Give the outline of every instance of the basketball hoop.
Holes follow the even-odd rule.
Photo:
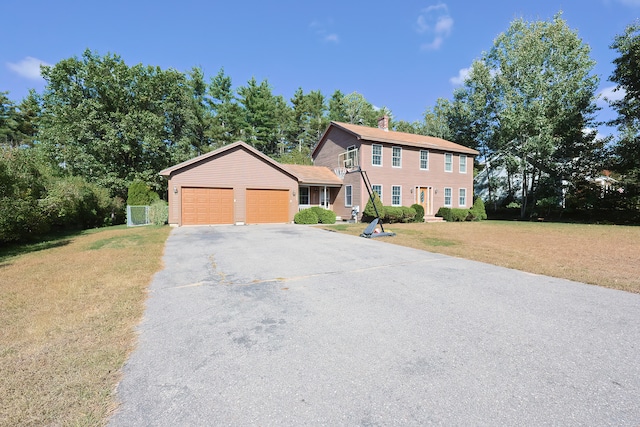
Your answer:
[[[342,180],[344,180],[344,178],[347,172],[347,169],[344,167],[338,167],[334,169],[334,173]]]

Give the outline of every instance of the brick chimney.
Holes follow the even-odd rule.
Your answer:
[[[384,130],[384,131],[388,131],[389,123],[389,118],[386,114],[378,119],[378,128]]]

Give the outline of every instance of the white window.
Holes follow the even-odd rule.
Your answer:
[[[349,185],[345,186],[345,207],[351,207],[352,205],[352,185]]]
[[[382,166],[382,145],[374,144],[372,146],[372,165],[377,166]]]
[[[392,186],[392,206],[401,206],[401,186]]]
[[[392,150],[392,167],[401,167],[401,157],[402,151],[401,147],[393,147]]]
[[[453,168],[453,155],[450,153],[445,153],[444,157],[445,163],[445,172],[452,172]]]
[[[308,205],[309,203],[309,187],[300,187],[299,190],[299,204],[302,205]]]
[[[462,173],[467,173],[467,157],[468,156],[460,154],[462,155],[459,155],[459,172]]]
[[[372,185],[372,191],[377,193],[381,201],[382,201],[382,185]]]
[[[420,150],[420,169],[423,170],[428,170],[428,166],[429,152],[426,150]]]
[[[453,206],[452,205],[452,189],[450,188],[444,188],[444,206],[449,207]]]
[[[459,191],[459,207],[465,207],[466,205],[466,189],[464,188],[460,188]]]

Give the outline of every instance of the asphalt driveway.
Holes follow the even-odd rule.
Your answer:
[[[117,392],[122,404],[110,421],[110,426],[299,425],[591,425],[640,426],[640,295],[535,275],[393,245],[389,240],[369,240],[296,225],[189,227],[173,229],[165,247],[165,267],[153,280],[137,348],[127,363]]]

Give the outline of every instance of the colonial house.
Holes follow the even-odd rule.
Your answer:
[[[337,188],[332,208],[339,217],[349,217],[354,209],[361,213],[369,198],[362,174],[353,171],[365,170],[373,190],[378,193],[384,205],[397,206],[409,206],[415,203],[423,205],[427,218],[435,215],[440,207],[470,208],[473,203],[473,166],[475,156],[479,154],[476,150],[439,138],[392,131],[388,131],[388,117],[381,118],[377,128],[334,122],[330,124],[312,153],[314,165],[328,167],[340,174],[346,171],[341,188]]]
[[[309,206],[322,206],[335,212],[339,218],[349,219],[355,210],[360,216],[369,197],[362,178],[366,174],[385,205],[406,206],[420,202],[425,208],[425,218],[433,216],[441,206],[470,207],[473,200],[473,161],[478,151],[438,138],[388,131],[388,119],[384,116],[377,129],[344,123],[331,122],[312,153],[314,166],[280,164],[242,141],[234,143],[163,170],[159,174],[168,178],[169,223],[176,226],[189,225],[277,223],[291,222],[296,212]]]

